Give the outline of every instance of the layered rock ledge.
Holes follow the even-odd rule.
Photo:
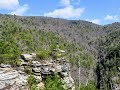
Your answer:
[[[34,53],[30,54],[22,54],[20,59],[19,60],[21,61],[21,65],[19,67],[15,68],[13,68],[9,65],[1,64],[0,67],[0,90],[28,90],[27,83],[27,79],[29,75],[25,73],[25,69],[28,69],[32,71],[32,73],[36,79],[37,80],[41,82],[38,84],[39,88],[43,88],[44,86],[44,79],[49,75],[53,75],[58,74],[60,76],[63,83],[63,88],[71,90],[75,90],[74,81],[72,77],[71,78],[70,70],[71,72],[70,67],[70,65],[65,58],[59,58],[55,60],[50,59],[48,60],[40,61],[36,61],[36,54]]]

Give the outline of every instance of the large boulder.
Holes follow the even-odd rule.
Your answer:
[[[21,59],[25,60],[26,61],[33,60],[34,58],[35,57],[31,54],[21,54]]]
[[[33,58],[36,58],[36,53],[30,53],[30,56],[31,54]]]
[[[12,66],[8,64],[0,64],[0,67],[3,68],[10,68]]]
[[[32,61],[31,64],[31,66],[36,67],[41,67],[42,64],[40,62],[36,61]]]

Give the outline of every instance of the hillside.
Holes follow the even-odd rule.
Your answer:
[[[102,88],[106,88],[111,89],[113,87],[106,87],[108,86],[103,87],[103,85],[97,83],[101,82],[100,80],[104,81],[104,79],[105,78],[99,78],[101,77],[105,75],[105,74],[101,74],[97,72],[101,72],[103,73],[104,69],[107,73],[106,67],[105,69],[104,66],[107,67],[106,60],[110,60],[115,58],[117,54],[117,58],[116,62],[111,61],[112,64],[113,62],[113,68],[114,64],[114,63],[118,63],[116,67],[115,72],[116,73],[118,73],[118,68],[120,67],[120,63],[119,57],[120,59],[119,53],[118,53],[120,49],[120,38],[119,40],[120,32],[120,23],[115,23],[103,26],[95,24],[94,24],[90,22],[79,20],[68,20],[56,18],[52,18],[39,16],[35,17],[31,16],[27,17],[23,16],[23,17],[19,16],[3,15],[1,13],[0,18],[0,63],[8,63],[13,65],[14,66],[16,65],[16,61],[19,57],[21,53],[31,53],[33,52],[41,54],[43,58],[48,59],[49,54],[45,52],[49,52],[53,49],[56,48],[57,42],[60,47],[60,49],[62,49],[66,51],[65,55],[67,59],[71,64],[72,72],[71,72],[73,77],[76,84],[77,86],[78,82],[79,82],[89,86],[89,85],[93,86],[91,85],[97,86],[100,90],[102,86]],[[116,52],[116,54],[109,58],[107,57],[112,54],[110,52],[109,54],[109,50],[112,52]],[[78,80],[79,76],[78,75],[78,71],[79,71],[78,67],[80,67],[80,72],[81,70],[80,76],[80,80]],[[114,74],[109,77],[105,77],[109,79],[114,76]],[[101,63],[104,68],[100,69],[101,67]],[[104,57],[104,59],[101,59],[101,56]],[[104,65],[100,62],[102,62],[102,60],[105,65]],[[114,84],[111,80],[111,82],[114,87]],[[115,74],[117,78],[118,75],[119,74]],[[105,81],[105,86],[107,82],[108,81]],[[96,73],[93,72],[96,70]],[[102,49],[102,54],[101,52]],[[104,54],[106,55],[105,57]],[[110,69],[113,70],[112,68]]]
[[[10,16],[3,16],[5,15],[1,16],[1,20],[3,20],[7,17],[9,18],[10,17],[11,20],[13,20],[18,23],[22,25],[22,27],[27,28],[38,29],[44,31],[51,31],[57,34],[58,34],[66,39],[66,40],[78,43],[88,43],[92,40],[97,38],[95,37],[98,37],[103,34],[104,34],[104,31],[103,31],[101,26],[99,25],[94,24],[86,21],[84,21],[78,20],[80,21],[70,20],[72,21],[62,19],[43,17],[22,17]]]

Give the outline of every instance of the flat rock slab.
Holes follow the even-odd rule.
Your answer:
[[[17,70],[14,70],[10,68],[0,68],[0,90],[1,90],[9,86],[12,86],[16,84],[16,85],[20,86],[25,85],[26,81],[27,82],[26,78],[27,80],[27,76],[26,76],[19,74]]]
[[[21,59],[26,60],[26,61],[33,60],[34,57],[32,55],[28,54],[21,54]]]

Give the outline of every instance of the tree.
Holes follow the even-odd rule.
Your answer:
[[[46,86],[45,90],[64,90],[64,88],[63,88],[61,80],[59,76],[57,75],[53,76],[47,76],[47,78],[45,82],[45,86]]]

